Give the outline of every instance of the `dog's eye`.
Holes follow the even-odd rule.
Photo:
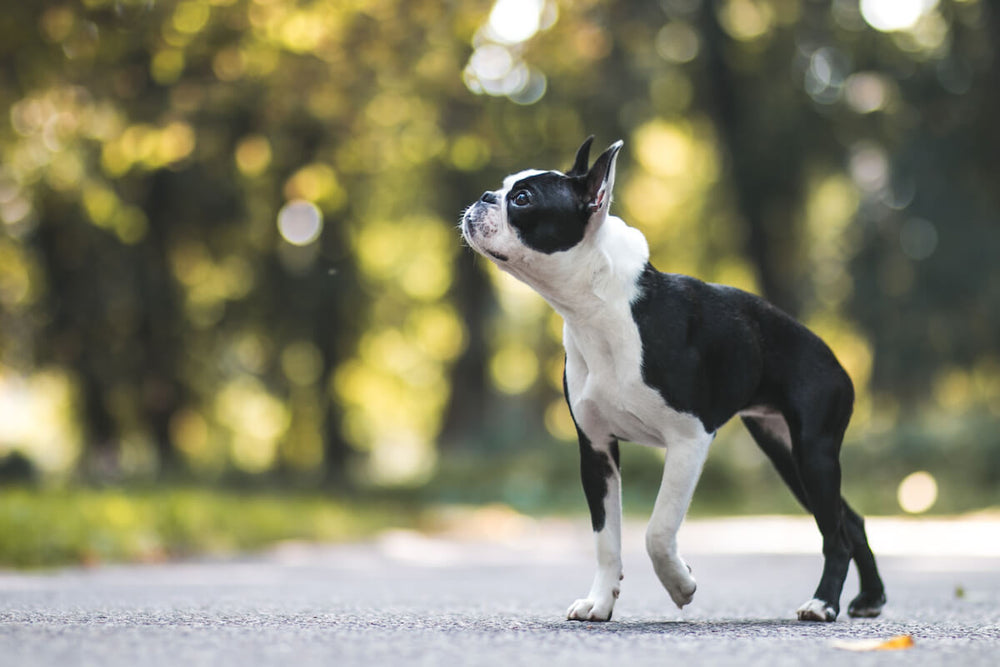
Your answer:
[[[531,202],[531,197],[529,192],[525,190],[518,191],[513,197],[512,202],[517,206],[528,206]]]

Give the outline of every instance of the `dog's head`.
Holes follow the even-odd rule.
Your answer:
[[[502,269],[522,275],[531,267],[544,268],[547,258],[575,249],[602,224],[608,215],[615,174],[615,162],[623,142],[616,141],[588,168],[590,147],[594,137],[590,137],[579,147],[573,167],[568,172],[529,170],[507,176],[499,190],[487,191],[464,212],[461,229],[464,237],[474,250],[494,261]]]

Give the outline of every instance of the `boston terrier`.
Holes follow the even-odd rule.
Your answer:
[[[613,144],[589,167],[590,137],[582,145],[569,172],[528,170],[507,176],[498,190],[487,191],[462,214],[461,234],[473,249],[537,291],[562,316],[565,353],[564,391],[578,434],[582,480],[596,542],[597,572],[587,596],[571,604],[566,615],[571,620],[608,621],[621,588],[621,483],[618,441],[627,440],[665,449],[663,477],[646,534],[646,548],[657,576],[679,609],[692,601],[697,584],[678,550],[676,535],[688,508],[708,450],[719,428],[737,414],[799,502],[813,515],[823,538],[824,569],[814,595],[796,611],[800,621],[835,621],[850,560],[854,559],[860,578],[860,591],[847,608],[851,617],[877,617],[887,600],[861,517],[841,498],[840,445],[853,410],[853,383],[828,346],[811,331],[763,299],[732,287],[705,283],[689,276],[660,273],[649,263],[649,247],[642,233],[609,213],[620,141]]]

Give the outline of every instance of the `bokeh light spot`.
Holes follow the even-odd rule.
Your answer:
[[[270,144],[267,138],[260,135],[253,135],[243,139],[238,143],[235,154],[235,158],[238,169],[247,176],[255,176],[261,174],[270,164],[272,157],[272,152]]]
[[[888,185],[890,177],[890,168],[888,155],[880,145],[869,141],[860,141],[851,147],[849,162],[849,170],[853,180],[861,189],[867,192],[878,192]]]
[[[525,41],[537,33],[541,26],[541,13],[544,5],[543,0],[497,0],[490,14],[488,25],[493,35],[501,41],[514,44]]]
[[[513,69],[514,61],[510,52],[506,47],[495,44],[487,44],[475,50],[470,58],[470,67],[480,79],[494,80],[502,79]]]
[[[288,202],[278,213],[278,230],[284,240],[293,245],[302,246],[308,245],[317,240],[321,233],[323,224],[322,214],[318,207],[311,202],[303,200],[295,200]]]
[[[939,0],[860,0],[860,7],[861,15],[868,24],[877,30],[885,32],[907,30],[915,27],[921,17],[937,6]]]
[[[530,105],[540,100],[545,94],[547,87],[547,80],[544,74],[540,71],[533,68],[526,68],[527,78],[520,84],[518,89],[509,94],[509,98],[517,104],[526,105]]]
[[[925,512],[931,508],[937,500],[938,490],[936,481],[932,475],[925,471],[919,471],[911,474],[902,480],[898,488],[897,497],[900,506],[906,513],[917,514]]]
[[[175,29],[181,33],[192,34],[199,32],[205,27],[210,17],[210,8],[207,3],[191,0],[177,4],[172,22]]]
[[[576,438],[576,428],[568,408],[564,400],[560,398],[552,401],[549,405],[545,412],[545,423],[547,431],[554,437],[561,440],[570,441]]]
[[[719,19],[720,23],[728,34],[739,41],[750,42],[766,36],[771,30],[773,19],[773,10],[771,5],[753,0],[728,0],[719,8]]]
[[[672,22],[665,25],[657,34],[655,42],[656,51],[665,60],[676,63],[684,63],[689,62],[697,56],[700,48],[700,40],[696,31],[689,24],[682,22]]]
[[[538,375],[539,369],[538,360],[533,350],[526,346],[514,344],[510,344],[503,347],[495,353],[490,362],[489,368],[491,377],[495,386],[502,391],[509,394],[518,394],[524,392],[533,385]]]
[[[887,102],[888,94],[887,84],[881,75],[873,72],[858,72],[848,77],[846,84],[846,100],[850,108],[857,113],[864,114],[870,113],[884,108]]]
[[[323,355],[316,345],[308,341],[298,341],[287,345],[282,352],[280,360],[283,373],[291,383],[301,386],[310,386],[318,381],[323,371]]]

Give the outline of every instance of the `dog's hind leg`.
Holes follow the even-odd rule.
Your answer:
[[[841,471],[839,457],[843,436],[850,418],[853,404],[853,388],[845,372],[841,381],[835,381],[819,386],[815,383],[795,397],[797,405],[791,410],[783,413],[788,424],[792,442],[792,454],[796,463],[807,505],[814,517],[823,539],[824,566],[822,576],[812,599],[801,606],[797,611],[799,620],[820,621],[834,621],[839,613],[839,601],[853,551],[853,546],[841,494]]]
[[[681,608],[692,601],[696,588],[696,583],[689,568],[679,554],[676,536],[687,511],[711,442],[715,435],[702,432],[682,438],[677,437],[669,438],[666,449],[663,476],[646,534],[646,546],[656,574],[676,605]]]
[[[879,615],[886,602],[884,586],[877,568],[875,557],[868,543],[863,517],[858,514],[844,501],[843,505],[845,522],[852,546],[854,561],[858,571],[860,582],[860,592],[848,605],[848,614],[852,617],[874,618]]]
[[[874,555],[868,543],[863,519],[841,498],[844,521],[851,548],[852,556],[858,571],[861,591],[848,606],[848,614],[853,617],[877,617],[886,601],[883,583],[879,575]],[[742,415],[742,421],[753,438],[772,463],[780,476],[803,507],[811,512],[792,451],[789,431],[783,417],[778,413],[762,414]]]
[[[567,619],[572,620],[605,621],[610,620],[615,602],[618,598],[622,576],[621,545],[621,479],[619,465],[618,440],[609,437],[603,444],[595,445],[578,426],[581,477],[594,531],[598,567],[590,590],[586,598],[576,600],[567,610]]]

